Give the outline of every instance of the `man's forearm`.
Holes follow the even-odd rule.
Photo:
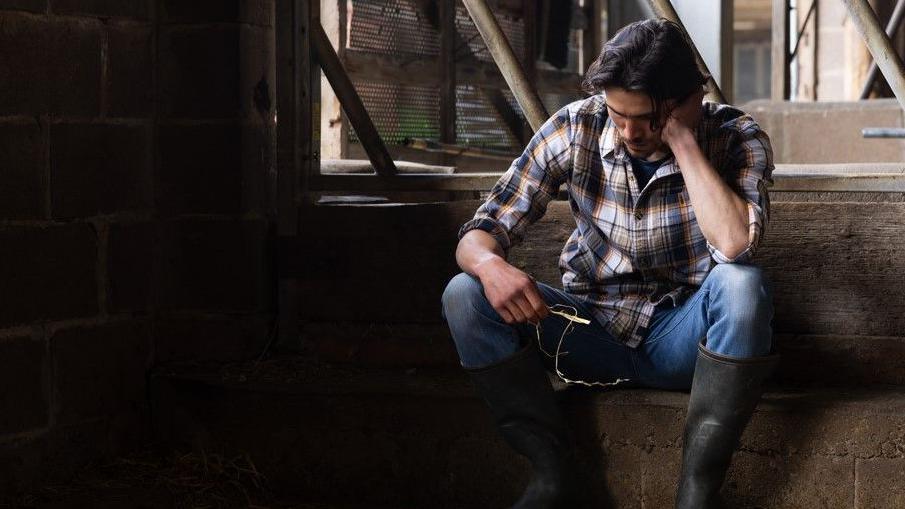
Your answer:
[[[482,275],[496,262],[505,261],[505,253],[495,238],[484,230],[475,229],[468,232],[460,239],[456,251],[456,260],[462,271],[482,279]]]
[[[723,254],[729,258],[733,258],[745,250],[748,243],[748,214],[746,202],[732,190],[722,179],[698,146],[693,134],[690,132],[671,143],[671,147],[681,170],[698,223],[706,239]]]

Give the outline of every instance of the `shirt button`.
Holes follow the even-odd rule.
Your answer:
[[[639,258],[638,263],[640,267],[644,268],[649,267],[650,263],[649,258],[645,256],[646,257],[643,257]]]
[[[641,220],[643,217],[643,212],[641,211],[636,211],[634,215],[634,216],[637,220]]]

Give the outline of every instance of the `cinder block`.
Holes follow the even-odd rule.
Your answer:
[[[862,127],[902,127],[902,112],[898,109],[862,109],[853,104],[849,110],[829,109],[822,111],[789,111],[783,117],[783,127],[784,139],[775,141],[783,144],[786,159],[780,162],[799,163],[888,162],[901,161],[905,152],[905,141],[897,139],[864,139],[861,133]]]
[[[146,398],[146,373],[151,363],[150,334],[148,324],[141,320],[121,323],[66,329],[57,332],[51,339],[51,348],[55,378],[54,383],[57,422],[65,424],[122,413],[144,413],[148,404]]]
[[[149,307],[154,275],[154,257],[156,246],[156,227],[151,223],[134,223],[130,224],[111,224],[109,230],[107,276],[109,280],[108,311],[113,312],[145,311]]]
[[[104,125],[100,124],[61,124],[52,126],[51,133],[52,214],[56,218],[89,217],[94,215],[130,211],[147,211],[152,209],[152,181],[149,128],[144,126]]]
[[[214,317],[206,316],[180,316],[159,318],[154,328],[155,362],[160,363],[187,361],[213,361],[226,362],[254,358],[261,354],[266,344],[273,322],[273,315],[245,315],[241,317]]]
[[[24,336],[0,340],[0,366],[0,387],[6,388],[0,395],[0,434],[21,432],[46,426],[48,417],[49,393],[49,368],[46,358],[44,342]]]
[[[149,6],[149,0],[51,0],[52,9],[55,13],[66,14],[80,14],[95,15],[105,17],[126,17],[144,19],[148,18]]]
[[[185,118],[227,118],[237,116],[241,110],[240,85],[240,38],[238,25],[225,27],[169,28],[161,29],[159,43],[159,70],[161,111],[165,116]]]
[[[275,215],[276,207],[276,174],[273,170],[276,165],[276,131],[272,124],[268,125],[253,124],[243,126],[242,133],[242,206],[243,212],[256,212],[266,215]]]
[[[44,136],[41,127],[37,122],[0,124],[0,152],[4,161],[0,169],[0,217],[10,219],[44,218],[46,203],[45,192],[46,180],[45,173],[46,165]]]
[[[163,224],[160,243],[161,263],[156,305],[162,310],[256,311],[268,309],[272,302],[272,292],[270,261],[270,245],[267,222],[263,220],[180,220]]]
[[[190,2],[179,0],[160,0],[159,5],[160,17],[163,23],[208,23],[235,22],[271,26],[273,22],[274,8],[274,0],[197,0]]]
[[[109,28],[108,37],[107,99],[107,112],[110,117],[146,117],[151,113],[154,101],[152,75],[152,67],[153,40],[151,27],[116,26]]]
[[[0,245],[5,246],[0,252],[0,279],[3,283],[3,290],[0,294],[0,326],[26,324],[39,320],[54,320],[92,316],[98,311],[96,272],[97,242],[96,233],[90,224],[69,224],[44,228],[32,227],[13,227],[0,230]]]
[[[240,212],[242,205],[242,128],[238,126],[206,125],[188,126],[159,126],[158,143],[159,156],[157,204],[160,212],[166,214],[191,213],[217,213],[234,214]]]
[[[0,0],[0,9],[7,10],[21,10],[33,12],[42,13],[47,11],[47,0]]]
[[[0,34],[0,45],[3,49],[0,59],[0,76],[4,76],[4,83],[0,90],[0,115],[52,113],[62,115],[94,116],[98,114],[100,101],[101,49],[101,23],[83,22],[68,20],[50,20],[17,13],[0,12],[0,23],[4,27]]]

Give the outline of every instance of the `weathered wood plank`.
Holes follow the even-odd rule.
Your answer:
[[[757,258],[775,283],[776,331],[785,333],[899,336],[905,328],[905,237],[905,203],[806,203],[775,202],[769,232]],[[309,319],[375,322],[396,321],[429,323],[440,321],[439,298],[446,281],[458,271],[453,258],[458,226],[471,217],[479,202],[467,201],[444,204],[322,207],[311,209],[303,237],[308,240],[300,258],[311,260],[305,270],[304,292],[320,299],[303,312]],[[512,251],[512,260],[542,281],[558,284],[557,258],[562,245],[574,225],[566,202],[553,202],[545,218],[532,228],[525,243]]]
[[[873,163],[869,164],[812,164],[778,165],[773,175],[774,182],[771,192],[905,192],[905,163]],[[498,179],[502,173],[475,172],[442,176],[434,175],[409,175],[392,178],[375,178],[371,176],[337,175],[320,175],[312,178],[311,189],[326,191],[403,190],[489,190]],[[508,166],[498,161],[490,161],[495,167]]]

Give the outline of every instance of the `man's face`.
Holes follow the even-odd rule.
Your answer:
[[[651,122],[654,115],[653,104],[650,97],[644,93],[630,91],[620,88],[605,88],[607,106],[610,117],[617,128],[625,147],[633,157],[645,159],[665,148],[660,136],[662,127],[666,120],[666,113],[662,114],[656,123],[657,129],[651,129]]]

